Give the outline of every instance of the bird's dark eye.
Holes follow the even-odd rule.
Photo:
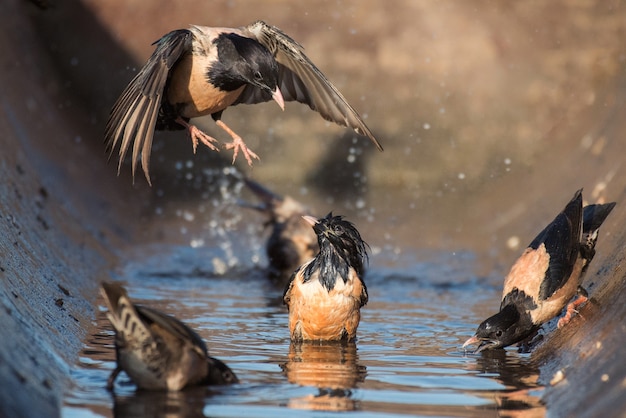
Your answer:
[[[335,225],[333,228],[334,233],[337,235],[341,235],[343,232],[343,228],[339,225]]]
[[[498,338],[502,336],[503,332],[502,330],[497,330],[495,333],[496,337]]]
[[[259,81],[263,78],[261,73],[259,71],[255,71],[254,76],[255,79]]]

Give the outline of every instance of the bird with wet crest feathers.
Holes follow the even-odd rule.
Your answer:
[[[308,281],[318,269],[321,273],[322,284],[330,291],[334,287],[336,279],[341,278],[345,283],[348,279],[349,269],[353,268],[357,273],[359,277],[363,277],[365,270],[365,264],[368,260],[366,245],[355,226],[351,222],[344,220],[342,216],[333,216],[331,211],[326,217],[317,220],[305,217],[307,221],[313,224],[313,229],[317,236],[320,252],[304,269],[304,281]]]
[[[368,260],[367,245],[354,225],[340,216],[334,216],[330,213],[319,220],[310,216],[303,216],[312,226],[318,238],[319,252],[312,260],[303,265],[295,271],[285,289],[283,300],[289,310],[289,326],[292,341],[316,340],[320,341],[337,340],[349,341],[356,339],[356,333],[360,320],[360,308],[368,302],[367,289],[363,280],[365,264]]]

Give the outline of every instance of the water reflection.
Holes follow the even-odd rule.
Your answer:
[[[183,391],[175,392],[163,392],[145,391],[137,390],[130,394],[120,395],[113,395],[113,416],[117,418],[132,418],[155,417],[160,418],[205,417],[203,410],[206,404],[207,398],[210,394],[209,389],[202,387],[194,387]]]
[[[255,269],[242,274],[207,277],[172,273],[168,278],[144,258],[124,273],[133,296],[139,301],[172,314],[190,323],[210,345],[211,354],[226,360],[243,382],[235,387],[192,388],[179,393],[139,393],[124,373],[113,396],[105,388],[106,380],[115,366],[113,333],[102,309],[98,314],[77,368],[73,373],[74,385],[66,393],[63,417],[70,418],[87,416],[118,417],[248,416],[271,417],[313,416],[305,411],[356,411],[372,417],[396,415],[451,416],[542,416],[546,411],[540,401],[541,389],[537,383],[538,370],[528,356],[511,350],[500,350],[467,356],[457,350],[461,336],[474,329],[476,319],[486,313],[473,309],[499,297],[499,289],[458,278],[463,270],[445,270],[445,285],[439,285],[442,269],[408,263],[402,271],[418,271],[420,276],[395,275],[395,270],[380,267],[370,270],[368,283],[372,299],[364,313],[358,343],[288,344],[287,313],[281,299],[282,289],[277,289]],[[186,250],[181,257],[176,249],[176,256],[166,255],[191,269]],[[472,291],[471,305],[457,303]],[[453,263],[445,259],[435,265],[448,267]]]
[[[288,407],[296,409],[339,411],[351,411],[359,409],[357,400],[352,397],[352,389],[356,388],[358,383],[363,382],[367,373],[365,366],[359,364],[356,345],[354,342],[345,343],[313,343],[301,342],[299,343],[291,343],[287,362],[281,366],[289,382],[300,385],[318,387],[318,394],[289,399]]]
[[[469,363],[468,370],[479,371],[481,376],[499,381],[504,385],[506,389],[488,395],[496,402],[493,406],[498,412],[511,417],[518,416],[525,417],[544,416],[546,412],[545,406],[541,400],[541,394],[543,387],[538,383],[539,373],[539,368],[533,363],[529,357],[516,355],[507,350],[486,350],[477,355],[475,363]]]

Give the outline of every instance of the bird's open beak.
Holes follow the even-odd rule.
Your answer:
[[[473,351],[474,355],[480,352],[491,347],[498,346],[498,342],[493,340],[489,340],[478,338],[475,334],[465,342],[462,346],[463,350],[464,348],[470,345],[479,344],[477,348]]]
[[[281,110],[285,111],[284,110],[284,99],[280,90],[278,86],[272,93],[272,99],[280,106]]]
[[[305,215],[301,217],[303,218],[303,219],[312,226],[313,226],[318,223],[318,219],[312,216],[306,215]]]
[[[476,335],[474,335],[465,342],[462,346],[463,350],[464,349],[469,345],[477,344],[481,341],[480,340]]]

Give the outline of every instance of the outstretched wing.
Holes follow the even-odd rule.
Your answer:
[[[132,172],[134,176],[140,156],[143,170],[147,180],[150,184],[149,169],[149,162],[155,126],[169,73],[172,68],[179,59],[191,50],[192,32],[183,29],[170,32],[157,41],[155,51],[144,66],[124,90],[112,109],[105,131],[105,142],[107,150],[111,157],[116,146],[120,143],[119,152],[118,174],[128,150],[132,143]]]
[[[361,117],[337,89],[311,61],[303,52],[303,47],[280,30],[261,21],[257,21],[245,27],[240,28],[243,33],[261,43],[275,56],[279,66],[279,87],[285,101],[296,101],[307,104],[312,109],[320,113],[324,119],[353,129],[359,134],[369,137],[379,150],[383,149]],[[242,103],[251,104],[268,101],[272,98],[265,92],[248,85],[234,104]]]

